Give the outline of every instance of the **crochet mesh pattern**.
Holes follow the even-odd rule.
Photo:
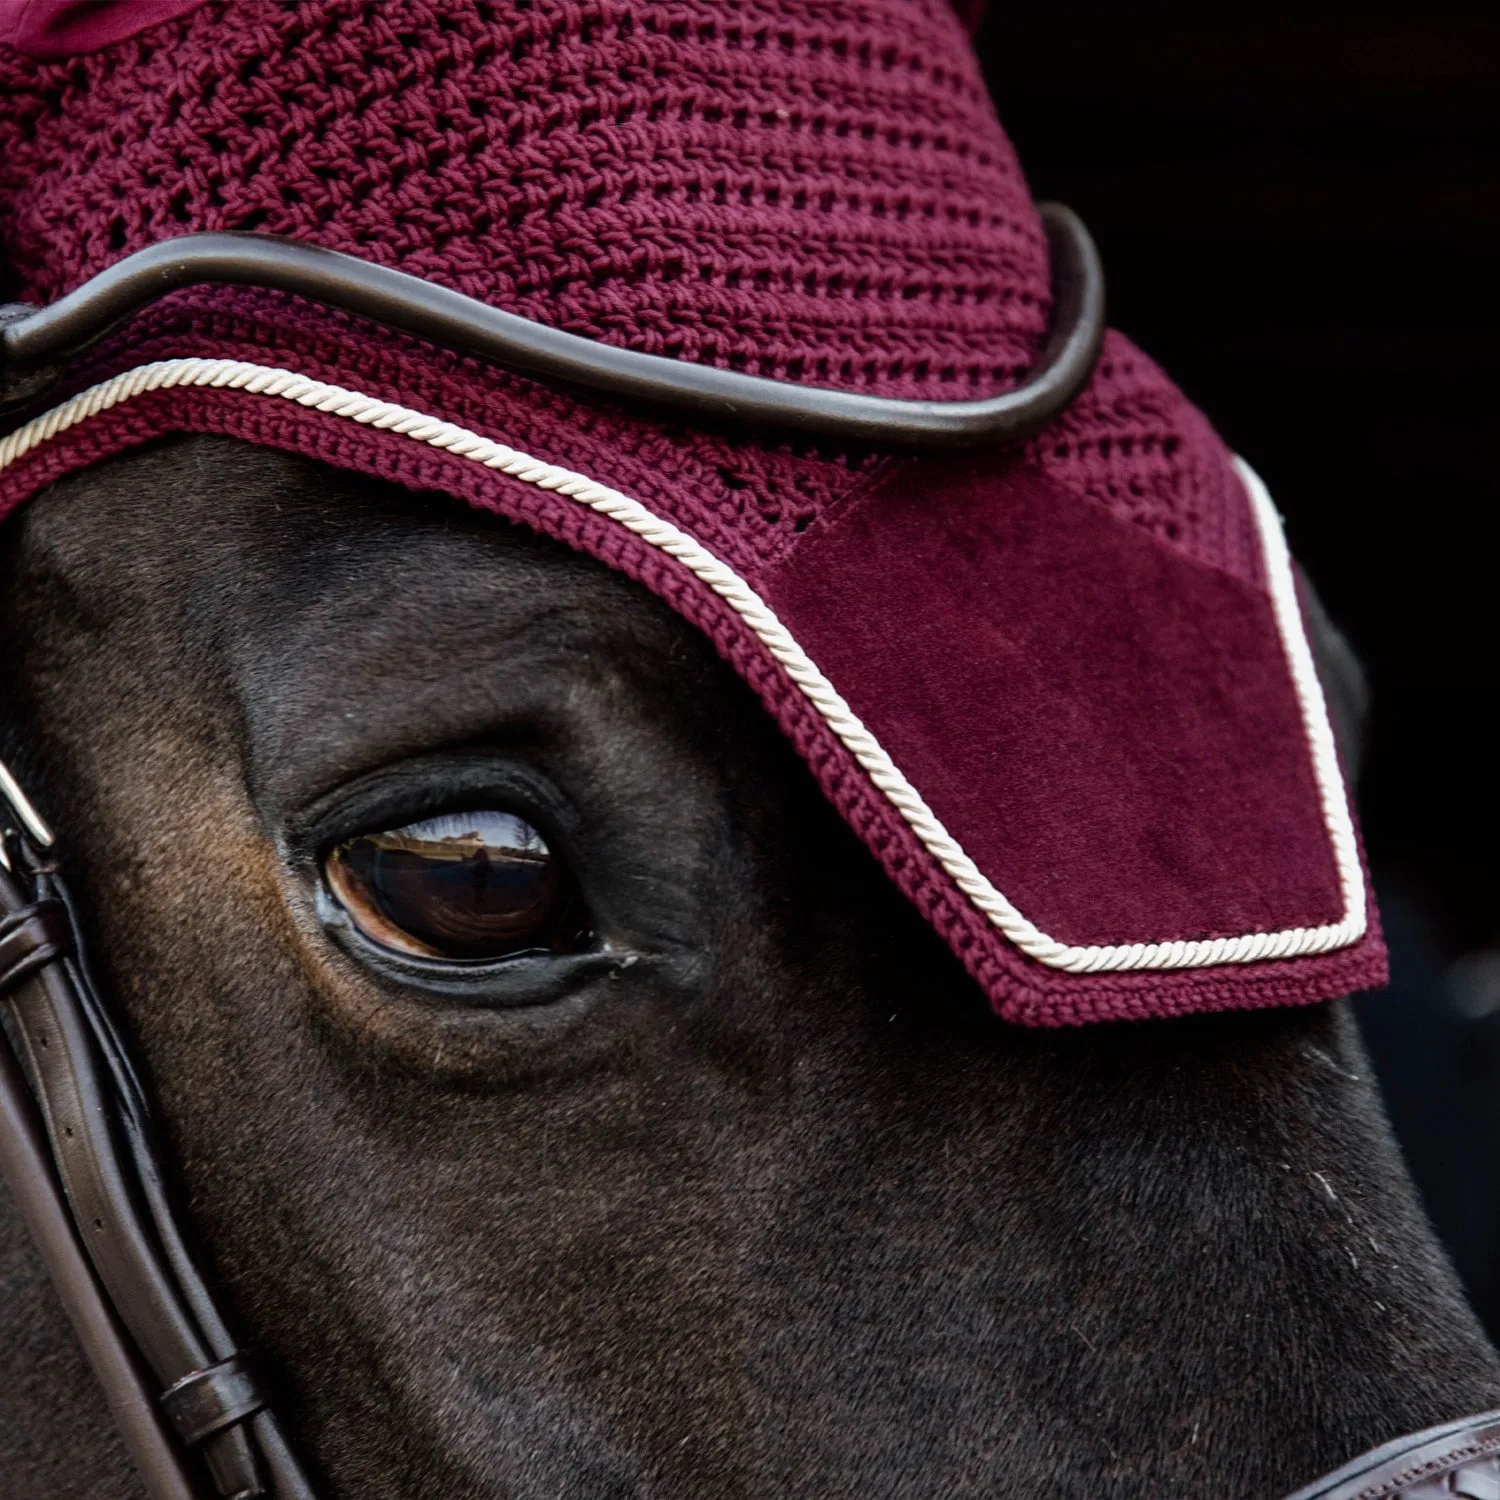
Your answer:
[[[190,14],[66,63],[36,63],[0,48],[0,297],[45,304],[127,253],[179,232],[239,228],[290,235],[410,271],[512,311],[606,342],[781,378],[903,396],[959,400],[1011,387],[1034,362],[1051,311],[1045,244],[1013,152],[994,115],[961,24],[946,0],[674,0],[670,3],[535,3],[531,0],[217,0]],[[1206,562],[1249,577],[1256,551],[1220,443],[1164,375],[1115,335],[1088,391],[1030,451],[1053,478]],[[849,466],[745,444],[702,463],[704,498],[719,515],[741,514],[773,552],[850,484]]]
[[[35,196],[6,226],[7,254],[29,300],[51,300],[92,265],[189,228],[250,229],[302,238],[394,265],[517,312],[605,342],[776,376],[914,396],[1003,389],[1031,363],[1049,311],[1044,249],[1021,177],[948,1],[531,4],[524,0],[354,0],[287,6],[215,5],[92,56],[5,78],[4,191]],[[53,225],[77,225],[78,235],[59,255]]]

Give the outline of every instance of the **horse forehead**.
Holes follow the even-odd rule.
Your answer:
[[[300,668],[317,673],[340,656],[380,652],[384,643],[488,653],[498,635],[525,644],[515,633],[545,619],[552,642],[576,633],[643,632],[694,638],[676,615],[618,573],[545,536],[442,495],[424,494],[233,438],[188,434],[113,457],[63,481],[20,516],[10,534],[23,567],[92,594],[117,612],[135,611],[134,627],[194,637],[199,648],[232,652],[244,631],[257,643],[307,644]],[[387,655],[383,668],[400,673],[401,659]]]
[[[88,594],[117,651],[150,651],[161,670],[178,677],[176,695],[231,690],[258,771],[317,777],[319,759],[345,764],[420,752],[435,743],[546,720],[557,734],[607,736],[622,748],[642,727],[669,723],[648,709],[670,675],[679,690],[696,677],[692,699],[724,692],[706,642],[649,593],[588,557],[498,518],[231,440],[194,436],[110,461],[64,482],[27,517],[32,567],[64,576],[75,594]]]

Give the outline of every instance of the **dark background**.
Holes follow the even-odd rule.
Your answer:
[[[1493,1335],[1500,1336],[1500,789],[1493,724],[1500,692],[1496,531],[1500,313],[1500,0],[1486,7],[1367,5],[1358,16],[1317,3],[1222,3],[1188,15],[1180,6],[995,2],[977,41],[993,91],[1038,198],[1059,198],[1081,212],[1105,255],[1113,322],[1158,359],[1265,479],[1286,516],[1293,547],[1368,668],[1375,696],[1361,793],[1368,846],[1393,951],[1392,991],[1361,1001],[1361,1017],[1412,1171]]]

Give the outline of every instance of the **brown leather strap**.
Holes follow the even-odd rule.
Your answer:
[[[1461,1497],[1465,1500],[1500,1500],[1500,1412],[1489,1412],[1403,1437],[1365,1454],[1287,1499],[1292,1500],[1438,1500],[1442,1497]]]
[[[39,1213],[49,1192],[72,1223],[104,1298],[155,1379],[155,1395],[178,1388],[180,1395],[162,1408],[185,1438],[189,1431],[214,1495],[236,1500],[265,1495],[281,1500],[311,1500],[312,1491],[263,1399],[251,1384],[206,1285],[186,1249],[169,1205],[151,1144],[147,1105],[108,1015],[89,981],[68,896],[53,864],[41,858],[13,824],[0,873],[0,998],[7,1014],[0,1045],[17,1051],[52,1157],[51,1170],[26,1178]],[[180,1500],[180,1479],[149,1459],[150,1434],[142,1422],[142,1471],[153,1496]],[[108,1388],[122,1380],[121,1365],[99,1338],[94,1367]],[[89,1308],[84,1280],[74,1274],[69,1284],[80,1290],[80,1315],[90,1328],[99,1323],[97,1307]],[[133,1413],[139,1404],[139,1380],[133,1390],[110,1390],[112,1405]],[[24,1129],[23,1111],[11,1110],[0,1127]],[[65,1254],[63,1237],[53,1234],[53,1250]]]
[[[1039,204],[1052,264],[1053,324],[1036,365],[1020,386],[994,397],[951,401],[905,400],[788,382],[606,344],[525,319],[432,282],[337,251],[264,234],[205,232],[169,238],[128,255],[46,309],[0,307],[0,407],[32,402],[72,359],[126,318],[176,289],[207,283],[250,285],[290,292],[520,371],[633,401],[658,403],[694,419],[777,427],[879,446],[954,448],[1009,442],[1038,431],[1062,411],[1085,384],[1097,360],[1105,323],[1105,281],[1097,250],[1079,218],[1060,204]]]
[[[25,906],[0,920],[0,996],[35,970],[66,952],[71,945],[69,920],[66,910],[58,901],[42,901]]]
[[[187,1312],[156,1247],[150,1226],[142,1219],[115,1136],[117,1128],[90,1028],[57,955],[38,965],[7,993],[11,1014],[52,1146],[54,1159],[83,1242],[113,1306],[163,1386],[215,1361]],[[242,1433],[228,1432],[202,1450],[218,1491],[223,1496],[252,1496],[264,1493],[252,1453]],[[25,922],[35,907],[18,905],[18,893],[9,878],[0,880],[0,902]]]
[[[154,1400],[136,1351],[109,1305],[80,1241],[53,1169],[44,1131],[26,1083],[6,1042],[0,1036],[0,1176],[8,1184],[92,1369],[97,1375],[116,1426],[152,1500],[195,1500],[197,1489],[184,1467],[180,1446],[174,1443]]]

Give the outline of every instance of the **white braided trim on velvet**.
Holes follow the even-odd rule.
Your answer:
[[[281,369],[224,359],[175,359],[139,366],[85,391],[0,440],[0,471],[69,428],[147,392],[183,387],[230,389],[280,399],[404,436],[570,499],[606,516],[685,566],[742,618],[962,892],[1021,951],[1046,966],[1075,973],[1188,969],[1321,953],[1347,946],[1363,935],[1366,922],[1364,879],[1327,712],[1303,629],[1281,522],[1260,480],[1245,464],[1238,464],[1258,523],[1277,621],[1306,729],[1325,822],[1340,879],[1345,915],[1339,923],[1213,939],[1093,946],[1066,945],[1041,932],[985,877],[765,602],[739,576],[691,537],[632,499],[585,476],[528,456],[452,423]]]

